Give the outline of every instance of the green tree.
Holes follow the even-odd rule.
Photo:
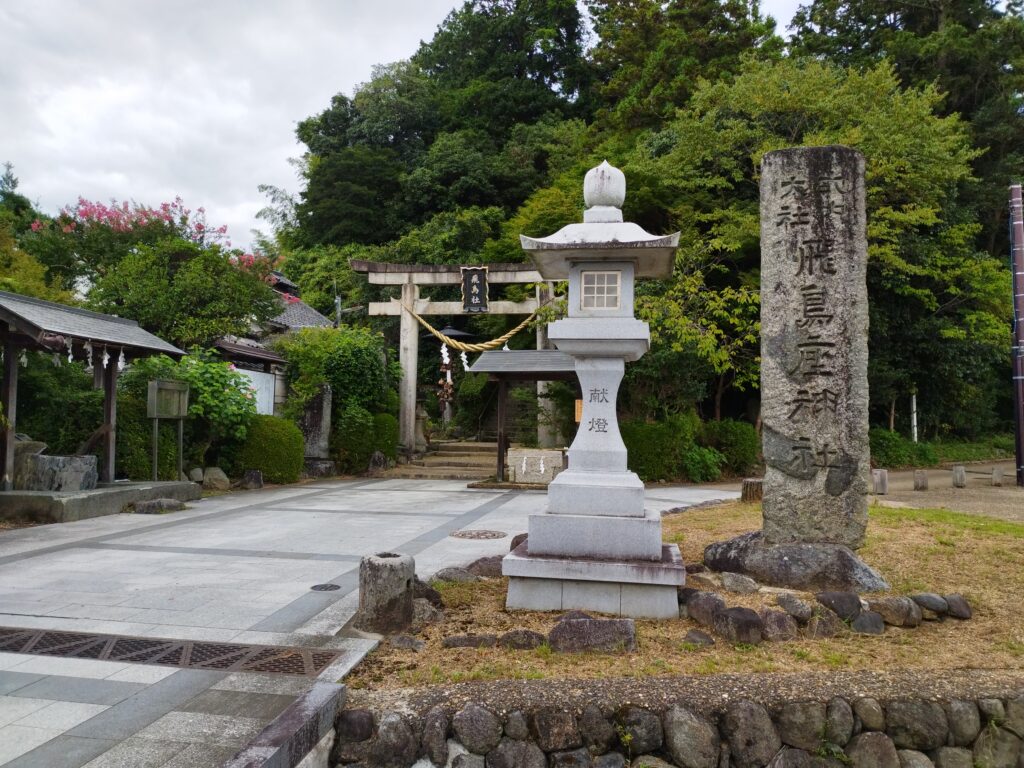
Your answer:
[[[756,50],[767,56],[776,56],[782,49],[782,40],[774,34],[774,20],[760,16],[758,0],[675,0],[665,3],[654,0],[586,0],[598,39],[591,54],[600,82],[601,104],[614,124],[628,129],[661,125],[678,108],[685,105],[700,79],[714,80],[739,69],[741,54]]]
[[[1009,318],[1003,265],[972,247],[977,228],[964,213],[957,189],[971,184],[970,163],[977,154],[960,119],[936,115],[942,98],[933,87],[902,90],[892,68],[885,63],[864,71],[847,71],[821,62],[788,60],[773,63],[749,60],[734,80],[701,84],[688,107],[660,132],[648,134],[624,168],[640,198],[667,211],[674,226],[682,230],[674,280],[665,289],[638,296],[638,311],[651,318],[657,336],[684,349],[693,343],[719,374],[735,375],[737,384],[754,381],[757,327],[755,286],[758,282],[759,242],[758,167],[765,152],[795,145],[847,144],[866,154],[873,391],[881,360],[890,387],[895,373],[905,393],[914,383],[949,382],[958,377],[958,368],[944,367],[952,357],[991,362],[1004,354]],[[934,396],[929,418],[956,427],[959,409],[954,384]],[[991,410],[993,395],[989,391],[983,399]]]
[[[46,281],[46,268],[28,253],[18,247],[13,232],[13,216],[6,211],[0,209],[0,290],[26,295],[41,299],[63,303],[72,303],[72,294],[51,285]]]
[[[182,347],[205,345],[224,335],[244,335],[253,322],[262,323],[280,312],[280,302],[265,280],[269,265],[252,257],[241,259],[229,255],[216,246],[204,248],[180,238],[169,238],[152,245],[142,245],[99,279],[89,295],[89,304],[97,310],[136,319],[142,327]]]
[[[1006,187],[1018,177],[1024,164],[1024,21],[1021,0],[999,3],[994,0],[925,0],[921,2],[876,0],[816,0],[801,7],[793,21],[794,31],[791,47],[796,53],[812,55],[847,66],[866,67],[886,58],[893,63],[902,85],[920,87],[934,83],[946,96],[939,108],[941,114],[958,114],[969,123],[974,146],[986,150],[973,160],[974,174],[983,182],[968,189],[963,203],[974,210],[982,226],[979,242],[990,254],[1006,253]]]

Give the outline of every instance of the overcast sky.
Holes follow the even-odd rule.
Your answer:
[[[334,93],[351,94],[354,87],[369,78],[372,65],[408,58],[460,0],[181,0],[173,3],[135,0],[4,0],[0,9],[0,162],[12,161],[20,191],[51,215],[80,196],[93,200],[128,199],[154,206],[180,195],[189,207],[205,206],[209,225],[227,224],[235,246],[248,246],[252,227],[268,228],[254,216],[267,203],[256,187],[265,182],[296,192],[300,184],[287,160],[302,153],[293,133],[296,122],[327,107]],[[762,6],[784,32],[799,0],[766,0]]]

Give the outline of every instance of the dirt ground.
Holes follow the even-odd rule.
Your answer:
[[[889,471],[889,494],[871,499],[883,507],[938,508],[967,513],[983,515],[1011,521],[1024,522],[1024,489],[1015,485],[1014,461],[967,463],[967,488],[956,488],[952,486],[952,468],[943,467],[927,468],[929,487],[927,491],[913,491],[913,471]],[[992,470],[997,467],[1003,470],[1003,485],[998,487],[991,486]]]

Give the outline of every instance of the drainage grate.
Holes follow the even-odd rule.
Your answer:
[[[318,584],[311,587],[312,591],[326,592],[327,591],[335,591],[341,589],[340,585],[335,584],[331,583],[325,583],[323,584]]]
[[[59,631],[0,627],[0,652],[17,653],[127,662],[132,663],[239,672],[258,672],[315,677],[338,658],[343,652],[298,647],[250,645],[118,636]]]
[[[508,535],[501,531],[481,529],[465,529],[457,531],[451,533],[450,536],[461,539],[479,540],[504,538]]]

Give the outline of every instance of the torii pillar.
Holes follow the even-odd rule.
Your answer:
[[[372,316],[400,316],[400,337],[399,352],[402,375],[399,389],[400,401],[400,441],[407,454],[415,450],[415,432],[419,324],[407,308],[411,308],[420,316],[448,316],[469,314],[461,301],[435,301],[419,298],[420,285],[460,285],[462,280],[462,267],[458,265],[416,265],[350,260],[353,272],[365,274],[371,284],[401,286],[401,298],[383,302],[370,302],[367,312]],[[544,281],[534,265],[516,264],[488,264],[488,284],[530,284]],[[535,298],[517,302],[500,300],[489,302],[488,314],[530,315],[539,305]],[[476,267],[485,265],[465,265]]]

